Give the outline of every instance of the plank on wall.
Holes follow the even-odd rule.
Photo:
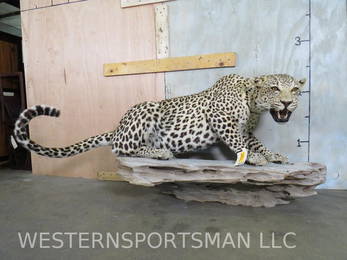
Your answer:
[[[131,7],[142,5],[144,5],[158,3],[170,1],[173,1],[171,0],[121,0],[121,6],[122,8]]]
[[[201,55],[180,57],[176,57],[159,59],[125,62],[106,64],[104,66],[104,75],[107,76],[124,75],[144,73],[157,72],[163,72],[184,70],[203,69],[207,68],[226,67],[231,67],[235,66],[236,62],[236,54],[231,52],[225,53],[209,54]]]
[[[156,43],[157,59],[163,58],[167,58],[169,55],[169,38],[168,17],[168,8],[167,4],[163,3],[155,5],[154,10],[155,8],[155,25]]]
[[[87,0],[29,0],[25,1],[21,0],[21,6],[20,6],[22,11],[25,11],[38,8],[43,8],[52,7],[56,5],[68,4],[76,2],[89,1]]]
[[[147,100],[161,100],[164,96],[163,78],[158,78],[153,74],[107,78],[103,77],[102,64],[113,61],[141,59],[152,59],[156,57],[154,15],[153,6],[142,6],[137,8],[121,9],[119,1],[111,0],[95,1],[89,1],[24,12],[22,13],[23,45],[25,56],[25,64],[28,105],[41,104],[49,104],[59,108],[62,112],[60,118],[38,118],[32,121],[30,127],[31,137],[40,144],[48,146],[66,146],[89,136],[112,130],[116,127],[121,117],[132,105]],[[115,158],[111,151],[110,147],[96,149],[74,157],[63,159],[45,158],[33,154],[33,173],[40,174],[90,177],[95,178],[97,171],[107,171],[114,170],[116,166]]]
[[[169,36],[168,29],[168,6],[164,3],[154,4],[155,20],[155,26],[156,48],[156,57],[157,59],[161,58],[165,58],[169,57],[169,41],[168,34]],[[163,96],[166,97],[165,90],[166,89],[165,82],[165,73],[156,73],[155,75],[157,83],[158,84],[159,84],[163,83],[164,91]]]
[[[67,3],[69,1],[67,0],[52,0],[52,2],[54,5]]]
[[[21,10],[33,9],[34,8],[40,8],[46,6],[48,6],[52,4],[52,1],[50,0],[21,0],[20,5]]]

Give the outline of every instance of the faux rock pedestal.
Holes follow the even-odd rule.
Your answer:
[[[132,184],[147,186],[158,186],[163,193],[171,194],[180,199],[188,201],[212,202],[219,202],[232,205],[239,205],[255,207],[272,207],[279,204],[287,204],[295,198],[316,195],[314,188],[325,181],[326,171],[326,166],[316,163],[298,163],[281,165],[279,164],[269,164],[265,166],[256,166],[244,165],[235,167],[233,161],[200,160],[190,159],[174,159],[165,161],[159,160],[140,158],[120,157],[118,159],[120,163],[120,169],[116,172],[125,180]]]

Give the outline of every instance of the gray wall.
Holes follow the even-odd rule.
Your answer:
[[[173,97],[195,93],[210,87],[219,78],[226,74],[235,73],[247,76],[276,73],[286,73],[298,78],[308,77],[308,43],[303,43],[299,46],[295,46],[295,37],[299,35],[303,39],[308,39],[308,13],[309,0],[177,0],[169,3],[170,56],[181,56],[230,51],[238,52],[237,67],[231,68],[166,73],[166,97]],[[346,157],[347,137],[347,122],[345,113],[347,100],[347,53],[346,49],[347,33],[346,0],[312,0],[312,78],[311,107],[311,145],[310,160],[323,163],[328,166],[328,181],[320,187],[331,188],[347,188],[347,161]],[[303,143],[301,147],[297,147],[297,139],[306,140],[308,135],[308,121],[305,117],[308,113],[308,94],[302,94],[300,105],[287,124],[281,125],[274,122],[269,114],[264,115],[256,134],[270,149],[287,155],[291,161],[306,161],[308,153],[307,144]],[[221,159],[230,157],[218,148],[212,148],[212,153]]]

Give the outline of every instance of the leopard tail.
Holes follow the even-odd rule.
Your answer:
[[[44,156],[48,157],[59,158],[70,157],[90,150],[98,147],[111,145],[113,133],[111,132],[106,133],[88,138],[75,144],[66,147],[58,148],[51,148],[42,146],[36,143],[30,139],[28,134],[27,127],[31,119],[42,115],[44,116],[59,117],[60,111],[53,107],[45,105],[37,105],[23,111],[20,115],[15,124],[14,135],[17,142],[25,148],[38,154]]]

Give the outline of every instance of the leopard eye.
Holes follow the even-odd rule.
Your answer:
[[[299,88],[295,87],[290,91],[294,93],[299,92]]]
[[[274,86],[270,88],[272,89],[270,90],[276,91],[280,91],[280,89],[278,87]]]

